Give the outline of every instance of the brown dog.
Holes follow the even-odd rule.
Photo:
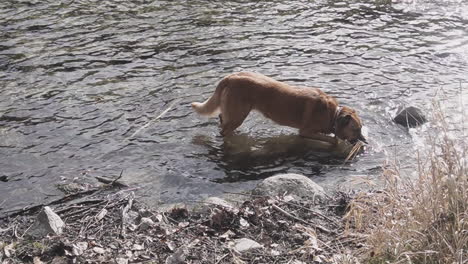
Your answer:
[[[221,122],[221,135],[226,136],[232,132],[241,125],[251,110],[256,110],[260,112],[266,117],[281,125],[298,128],[300,135],[307,138],[325,141],[334,144],[338,143],[336,137],[353,143],[359,140],[366,142],[361,133],[362,124],[360,119],[354,110],[345,106],[339,107],[336,99],[326,94],[318,88],[294,87],[282,82],[277,81],[261,74],[248,72],[242,72],[229,75],[222,79],[212,96],[203,103],[195,102],[191,104],[197,113],[206,116],[215,116],[219,114]],[[324,135],[334,133],[335,138]]]

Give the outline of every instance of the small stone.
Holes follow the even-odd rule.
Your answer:
[[[184,228],[190,225],[190,223],[186,221],[178,223],[178,227]]]
[[[83,254],[84,252],[88,247],[88,243],[86,242],[79,242],[77,243],[72,245],[72,254],[75,256],[79,256]]]
[[[3,248],[4,253],[7,258],[10,258],[15,250],[14,249],[15,244],[14,243],[10,243],[12,244],[5,245]]]
[[[281,174],[270,177],[264,180],[258,184],[252,192],[255,195],[274,196],[278,196],[289,195],[299,200],[303,198],[309,199],[312,198],[317,198],[322,199],[326,196],[323,188],[307,177],[299,174],[287,173],[289,174]]]
[[[134,244],[132,248],[132,250],[136,251],[140,251],[144,250],[144,246],[139,244]]]
[[[236,235],[235,234],[233,231],[229,230],[227,231],[223,234],[219,236],[219,237],[227,240]]]
[[[61,235],[65,224],[61,218],[56,214],[53,211],[49,206],[45,206],[37,216],[36,221],[31,229],[28,233],[30,236],[37,237],[43,237],[50,233],[57,235]]]
[[[180,248],[179,248],[171,255],[167,257],[165,263],[168,264],[181,264],[185,263],[186,254],[187,254],[186,250],[182,247]]]
[[[241,239],[235,240],[233,244],[232,242],[231,245],[232,249],[236,250],[237,252],[242,253],[257,249],[260,249],[264,247],[258,243],[257,242],[247,238],[243,238]]]
[[[250,225],[248,221],[241,217],[239,221],[242,228],[246,228],[250,226]]]
[[[271,255],[274,256],[279,256],[281,254],[280,251],[279,251],[275,249],[271,249],[270,252]]]
[[[403,126],[411,128],[419,126],[427,122],[427,120],[422,111],[418,108],[412,106],[404,108],[400,107],[397,111],[397,113],[393,120],[395,122]]]
[[[94,247],[93,250],[95,253],[100,254],[104,254],[105,252],[105,250],[103,248],[99,247]]]
[[[172,241],[168,242],[166,242],[166,244],[171,251],[174,252],[176,248],[176,246],[174,242]]]
[[[33,264],[43,264],[45,263],[41,261],[40,257],[36,256],[33,258]]]
[[[117,264],[128,264],[128,259],[124,258],[116,258],[115,260]]]
[[[143,208],[138,210],[138,215],[139,213],[140,217],[145,218],[151,217],[153,215],[152,212],[146,209]]]
[[[140,219],[142,220],[141,221],[139,226],[139,230],[145,231],[146,230],[153,227],[155,225],[154,221],[149,218],[144,217]]]
[[[289,263],[293,264],[307,264],[305,262],[298,260],[293,260],[293,261]]]

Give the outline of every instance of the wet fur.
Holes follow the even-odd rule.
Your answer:
[[[202,115],[213,117],[219,115],[221,120],[221,135],[227,136],[243,123],[250,111],[255,110],[260,112],[266,117],[281,125],[298,128],[300,135],[308,138],[326,141],[335,144],[337,139],[324,135],[333,133],[338,137],[352,142],[358,139],[364,140],[361,134],[361,121],[356,112],[352,109],[346,106],[339,108],[337,100],[317,88],[294,87],[261,74],[249,72],[242,72],[229,75],[222,79],[212,96],[203,103],[193,102],[192,106],[196,112]]]

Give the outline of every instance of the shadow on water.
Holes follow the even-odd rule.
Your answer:
[[[257,180],[266,178],[275,174],[288,172],[291,167],[298,166],[303,166],[307,162],[308,176],[316,176],[320,174],[324,166],[337,165],[342,164],[343,160],[342,154],[337,152],[333,152],[328,144],[312,140],[308,140],[296,135],[280,135],[272,137],[265,137],[261,138],[251,136],[245,133],[239,133],[226,138],[220,146],[208,136],[202,135],[195,135],[192,140],[192,144],[202,146],[208,150],[207,158],[212,162],[218,165],[219,169],[223,170],[226,176],[223,178],[212,179],[211,181],[218,183]]]

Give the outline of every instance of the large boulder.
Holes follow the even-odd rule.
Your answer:
[[[299,174],[287,173],[289,174],[281,174],[270,177],[264,180],[256,186],[256,188],[251,192],[255,195],[275,196],[290,195],[296,199],[300,199],[304,198],[309,199],[316,199],[314,198],[322,199],[326,196],[323,188],[307,177]]]
[[[411,127],[411,128],[419,126],[427,122],[427,120],[422,111],[418,108],[411,106],[405,108],[401,107],[397,110],[397,113],[393,120],[396,123],[406,127]]]

